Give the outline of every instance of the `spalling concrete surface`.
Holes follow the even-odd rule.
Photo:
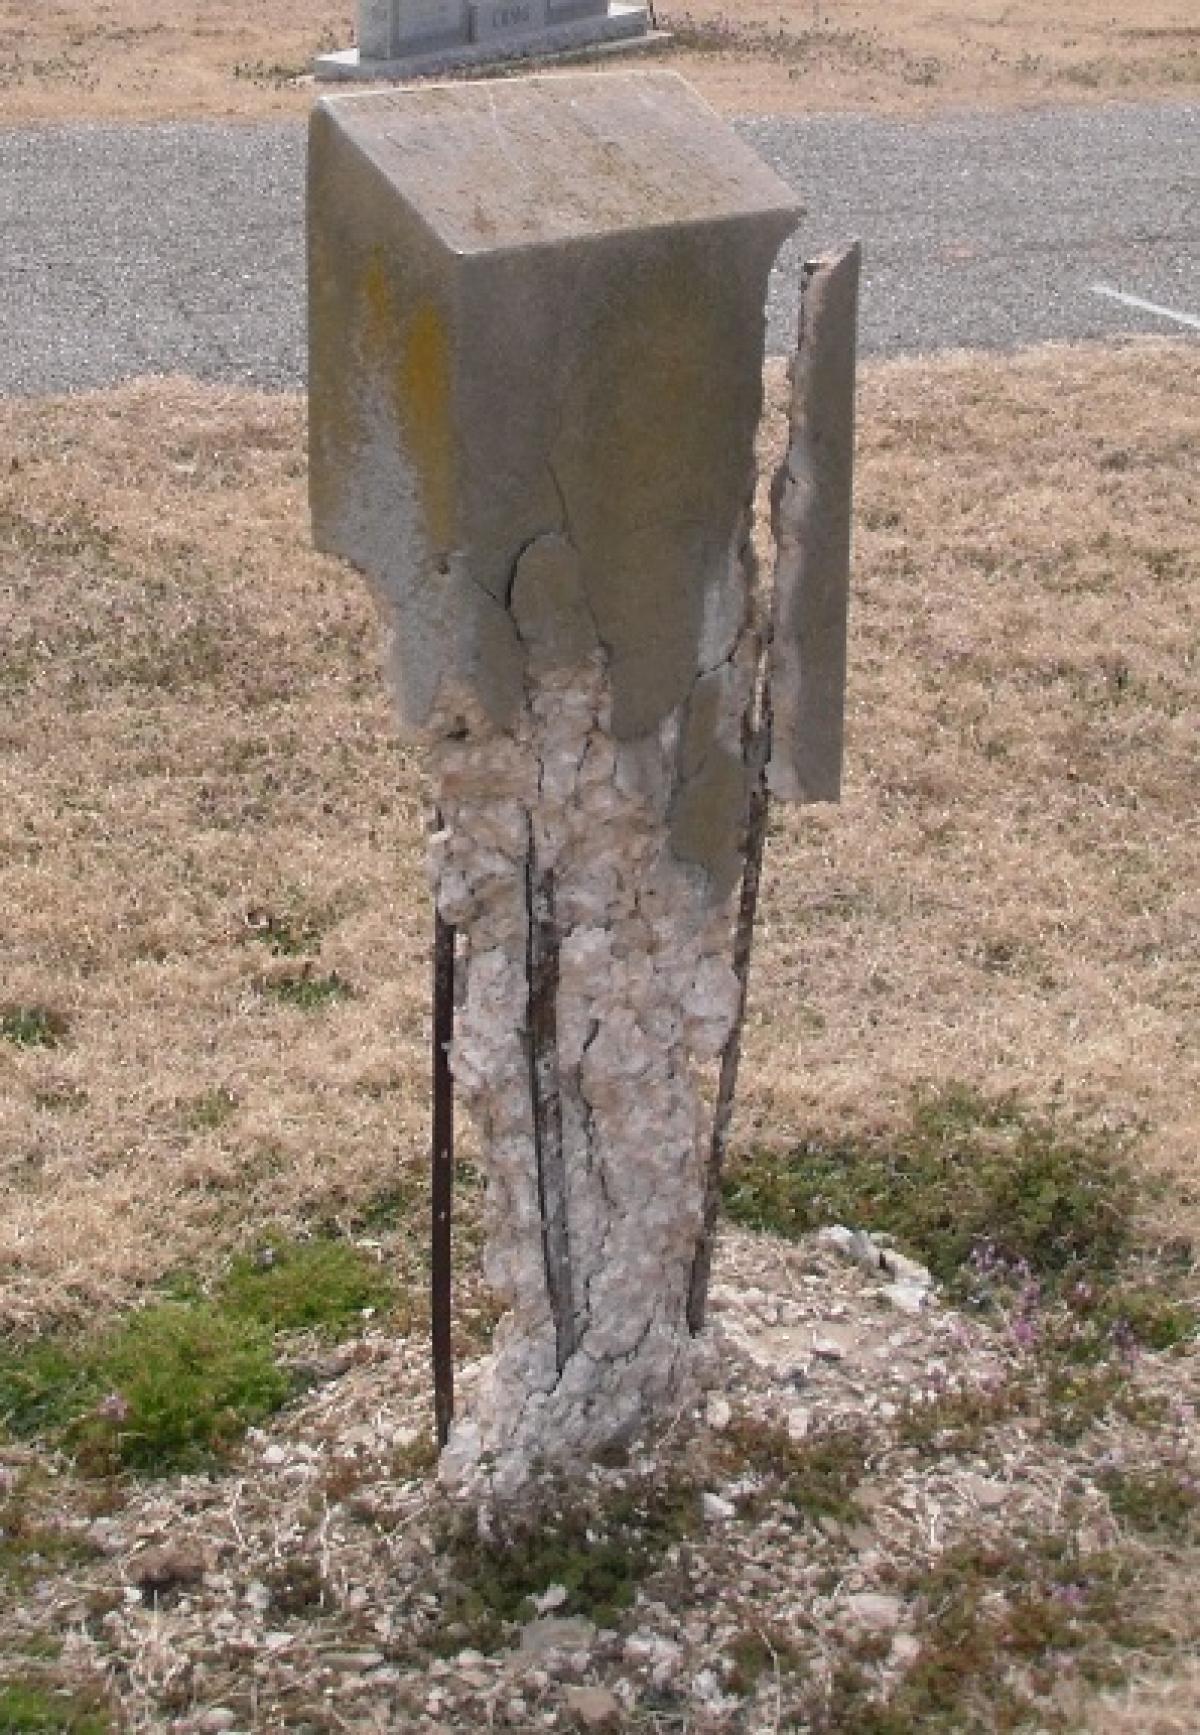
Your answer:
[[[698,1065],[721,1048],[739,997],[728,961],[729,896],[737,876],[746,802],[743,727],[757,660],[749,607],[750,537],[769,269],[799,213],[794,195],[675,74],[658,72],[435,87],[332,99],[313,114],[309,176],[310,479],[314,540],[370,577],[390,626],[401,719],[426,735],[440,831],[430,853],[439,911],[460,932],[463,1004],[452,1054],[454,1078],[480,1130],[487,1187],[487,1271],[506,1308],[492,1356],[450,1441],[443,1473],[508,1499],[543,1461],[569,1467],[679,1404],[696,1360],[686,1309],[705,1187]]]
[[[1189,335],[1159,317],[1092,295],[1089,286],[1100,280],[1169,307],[1200,314],[1200,106],[1171,103],[949,116],[920,124],[851,116],[748,121],[737,129],[796,189],[808,212],[772,286],[768,343],[779,354],[794,343],[798,271],[802,258],[858,235],[864,244],[860,347],[864,354],[919,353],[967,344],[994,348],[1140,332]],[[304,380],[303,233],[304,133],[301,126],[171,125],[0,129],[0,392],[31,393],[84,389],[151,372],[182,372],[213,381],[292,389]]]
[[[840,799],[842,777],[854,450],[858,292],[862,249],[858,243],[818,258],[805,266],[798,350],[794,359],[788,449],[772,486],[772,520],[777,550],[770,655],[770,687],[773,713],[769,779],[771,792],[779,799],[804,802]]]
[[[398,622],[395,675],[404,719],[422,725],[444,676],[467,681],[495,722],[507,722],[523,695],[524,656],[508,607],[517,559],[541,538],[567,536],[578,557],[582,589],[609,661],[616,735],[643,736],[688,697],[699,675],[721,666],[740,625],[723,600],[760,405],[764,294],[773,257],[799,215],[794,196],[673,73],[637,73],[438,87],[331,99],[314,113],[310,165],[310,485],[317,544],[356,563],[381,586]],[[720,772],[710,745],[696,752],[688,836],[710,866],[715,828],[701,783]]]

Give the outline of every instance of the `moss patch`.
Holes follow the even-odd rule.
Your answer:
[[[10,1005],[0,1008],[0,1039],[19,1047],[57,1047],[66,1035],[69,1026],[66,1017],[49,1007],[38,1005]]]
[[[360,1249],[331,1239],[292,1244],[280,1238],[268,1244],[259,1258],[239,1257],[209,1298],[186,1280],[175,1285],[171,1294],[87,1340],[46,1339],[0,1352],[0,1424],[16,1437],[46,1437],[75,1453],[83,1469],[102,1475],[122,1468],[156,1476],[215,1462],[251,1427],[292,1397],[297,1383],[276,1359],[276,1336],[311,1329],[333,1338],[345,1337],[371,1310],[387,1306],[394,1294],[386,1276]]]
[[[90,1705],[65,1692],[54,1691],[35,1684],[16,1681],[0,1687],[0,1735],[107,1735],[113,1726],[108,1716],[94,1705]]]
[[[236,1258],[217,1292],[222,1307],[234,1317],[257,1322],[275,1332],[314,1329],[337,1339],[361,1327],[365,1314],[386,1309],[394,1297],[394,1289],[386,1273],[371,1257],[349,1242],[326,1239],[295,1243],[279,1238],[266,1241],[258,1254]]]

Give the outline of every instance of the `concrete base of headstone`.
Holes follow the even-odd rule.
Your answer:
[[[477,1129],[485,1185],[486,1276],[504,1313],[487,1363],[459,1385],[461,1402],[441,1467],[447,1484],[508,1502],[538,1483],[542,1467],[566,1472],[674,1414],[689,1395],[698,1353],[687,1309],[705,1202],[705,1088],[737,1014],[740,986],[729,963],[731,898],[742,868],[748,781],[744,747],[760,649],[750,604],[756,570],[751,533],[769,270],[799,214],[794,193],[674,74],[660,72],[449,83],[324,98],[313,111],[309,170],[310,486],[315,541],[370,576],[391,631],[390,664],[402,723],[422,735],[440,828],[431,841],[431,875],[441,919],[457,931],[459,1003],[450,1057],[456,1088]]]
[[[587,48],[618,50],[639,49],[660,45],[670,40],[669,33],[651,29],[649,7],[634,0],[611,0],[606,14],[541,21],[528,34],[516,31],[472,43],[420,45],[401,57],[382,59],[361,56],[358,47],[321,55],[314,62],[314,76],[321,81],[395,81],[469,66],[574,53]]]

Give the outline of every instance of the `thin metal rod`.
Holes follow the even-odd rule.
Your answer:
[[[567,1173],[562,1145],[562,1089],[558,1080],[558,919],[555,910],[555,875],[538,864],[538,844],[531,821],[529,825],[529,860],[525,891],[529,921],[525,967],[529,981],[529,1028],[525,1037],[529,1054],[529,1088],[534,1126],[534,1152],[538,1166],[538,1203],[541,1210],[541,1244],[546,1265],[546,1292],[555,1329],[555,1359],[561,1373],[576,1350],[576,1306],[571,1275],[571,1231],[567,1222]]]
[[[447,1444],[454,1415],[454,1377],[452,1335],[452,1212],[454,1169],[454,1095],[449,1053],[454,1033],[455,965],[455,928],[445,921],[435,907],[433,971],[431,1223],[431,1339],[436,1433],[439,1449]]]
[[[533,827],[530,823],[527,875],[528,938],[527,943],[528,1013],[527,1042],[532,1113],[547,1292],[556,1338],[556,1363],[560,1374],[577,1346],[577,1336],[571,1264],[558,1050],[557,1013],[560,951],[553,871],[539,867]]]

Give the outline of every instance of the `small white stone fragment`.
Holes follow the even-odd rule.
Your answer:
[[[811,1422],[811,1412],[806,1408],[798,1406],[788,1411],[786,1429],[790,1440],[797,1443],[806,1438],[810,1430]]]
[[[701,1503],[703,1516],[706,1522],[725,1522],[735,1517],[737,1509],[733,1502],[713,1492],[704,1491]]]
[[[906,1668],[912,1665],[920,1655],[921,1649],[920,1641],[911,1633],[899,1632],[893,1637],[888,1660],[890,1665],[897,1668]]]
[[[933,1276],[927,1267],[897,1252],[889,1251],[882,1256],[883,1268],[887,1271],[899,1282],[928,1289],[933,1287]]]
[[[907,1315],[915,1316],[924,1311],[929,1305],[931,1297],[928,1287],[905,1281],[900,1281],[882,1286],[880,1293],[893,1307]]]
[[[562,1617],[546,1616],[528,1623],[521,1634],[520,1649],[525,1656],[544,1657],[555,1651],[570,1651],[590,1648],[596,1638],[596,1629],[593,1623],[582,1617]]]
[[[982,1510],[992,1510],[1003,1506],[1010,1494],[1010,1489],[1004,1484],[979,1475],[969,1474],[961,1480],[964,1490]]]
[[[721,1396],[709,1395],[706,1406],[706,1419],[709,1427],[717,1432],[723,1432],[729,1427],[732,1417],[732,1410],[728,1400]]]
[[[832,1225],[823,1227],[817,1231],[817,1242],[849,1256],[855,1239],[855,1231],[843,1225]]]
[[[532,1596],[530,1600],[539,1616],[547,1615],[559,1608],[567,1601],[569,1593],[563,1584],[552,1584],[541,1594]]]
[[[597,1686],[573,1686],[566,1689],[565,1698],[567,1710],[584,1730],[600,1732],[617,1729],[622,1713],[621,1703],[614,1693],[605,1688]]]
[[[880,1248],[867,1230],[856,1230],[853,1235],[848,1251],[851,1257],[865,1269],[874,1271],[883,1268],[884,1258]]]
[[[840,1342],[829,1336],[815,1336],[812,1343],[812,1352],[819,1358],[823,1360],[837,1362],[845,1359],[846,1349]]]
[[[227,1707],[215,1706],[204,1712],[198,1720],[197,1728],[204,1735],[220,1735],[235,1728],[238,1721],[237,1714]]]
[[[905,1605],[900,1597],[884,1593],[867,1591],[848,1596],[845,1604],[847,1612],[854,1621],[861,1626],[876,1631],[890,1631],[898,1627],[903,1617]]]
[[[706,1669],[698,1673],[692,1684],[693,1696],[707,1704],[714,1704],[722,1699],[720,1683],[714,1671]]]

